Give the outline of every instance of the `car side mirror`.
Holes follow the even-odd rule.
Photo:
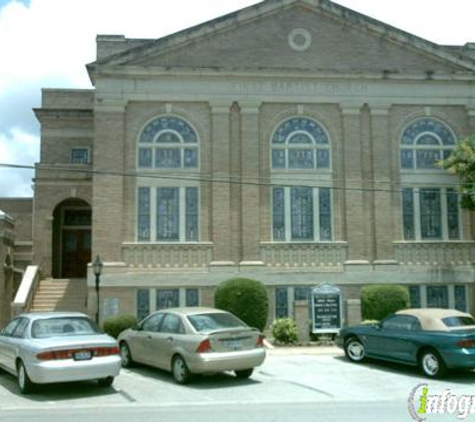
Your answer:
[[[132,329],[132,330],[137,331],[141,331],[142,329],[141,325],[137,324],[133,326]]]

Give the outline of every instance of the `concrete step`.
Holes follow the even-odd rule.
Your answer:
[[[77,311],[86,312],[87,284],[86,279],[46,279],[41,280],[33,301],[30,311],[36,312],[59,311]]]

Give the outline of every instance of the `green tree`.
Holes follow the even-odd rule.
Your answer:
[[[451,173],[459,176],[461,183],[458,190],[461,195],[461,206],[466,209],[475,210],[475,135],[471,135],[457,144],[457,146],[448,158],[439,162],[439,166]]]

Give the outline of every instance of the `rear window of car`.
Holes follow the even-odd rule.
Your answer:
[[[448,327],[454,328],[458,327],[471,326],[475,325],[475,321],[472,317],[464,316],[455,316],[451,317],[447,317],[442,319],[443,323]]]
[[[233,315],[229,313],[206,313],[204,314],[188,315],[187,318],[197,332],[208,332],[210,331],[228,328],[233,328],[248,327],[244,323]]]
[[[54,318],[40,319],[33,322],[31,332],[32,337],[37,339],[65,336],[73,336],[86,335],[101,334],[95,323],[90,319],[82,317],[56,317]]]

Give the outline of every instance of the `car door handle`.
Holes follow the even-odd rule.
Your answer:
[[[166,339],[166,340],[170,342],[174,341],[173,340],[173,336],[172,338],[171,336]]]

